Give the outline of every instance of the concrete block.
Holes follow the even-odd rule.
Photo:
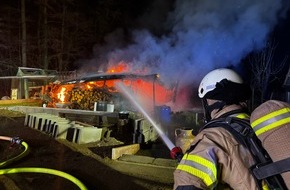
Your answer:
[[[157,131],[151,124],[149,121],[143,118],[139,118],[134,120],[134,128],[133,139],[133,143],[144,143],[152,141],[155,141],[159,136],[158,132]]]
[[[68,127],[66,139],[71,142],[77,143],[78,141],[80,131],[83,126],[82,126],[78,124],[74,123],[73,127],[69,128]]]
[[[63,122],[61,121],[69,122],[66,119],[57,117],[57,116],[40,112],[42,113],[34,113],[26,114],[25,122],[24,125],[41,131],[50,133],[52,129],[50,128],[57,122]]]
[[[44,132],[49,133],[51,129],[52,126],[50,125],[53,125],[53,122],[52,118],[46,117],[48,118],[43,118],[43,125],[42,125],[40,130]]]
[[[145,142],[154,141],[158,138],[159,135],[155,128],[154,128],[148,120],[142,120],[141,123],[142,128],[141,128],[145,139],[144,140]]]
[[[49,133],[51,128],[51,124],[52,126],[56,117],[52,115],[48,114],[43,114],[42,116],[41,114],[41,119],[39,119],[39,123],[37,127],[38,130]]]
[[[30,119],[30,115],[28,114],[26,114],[25,117],[24,126],[27,127],[28,127],[29,119]]]
[[[33,119],[33,114],[29,114],[29,118],[27,126],[30,127],[32,127]]]
[[[25,121],[26,122],[25,125],[32,128],[35,128],[36,123],[39,113],[31,113],[27,115]]]
[[[43,118],[47,117],[48,114],[44,113],[34,113],[34,121],[33,128],[36,129],[41,130],[41,129]]]
[[[79,144],[83,144],[88,143],[100,141],[102,136],[102,128],[92,127],[84,127],[82,128],[81,128],[79,136],[77,143]]]
[[[37,117],[38,114],[34,113],[28,113],[30,114],[26,114],[24,124],[24,126],[30,127],[34,128],[35,121]]]
[[[100,141],[102,136],[102,128],[92,127],[86,127],[75,124],[75,126],[69,129],[68,130],[67,137],[66,139],[72,142],[78,143],[79,144],[83,144]]]
[[[52,135],[55,139],[66,139],[70,141],[75,143],[82,144],[100,141],[102,137],[103,133],[103,129],[95,127],[92,125],[78,121],[70,121],[69,119],[60,117],[54,114],[50,114],[46,112],[41,112],[37,113],[33,111],[32,113],[26,114],[25,118],[24,125]],[[39,108],[42,109],[44,108]]]
[[[67,128],[66,125],[67,125],[71,122],[70,121],[64,118],[60,118],[56,116],[52,115],[50,115],[47,119],[47,126],[46,124],[45,132],[46,132],[53,135],[53,137],[57,138],[59,135],[59,133],[63,133],[62,128]],[[60,136],[65,139],[66,137],[65,135],[64,138],[62,134],[62,136]],[[63,127],[58,127],[61,126]],[[66,136],[66,131],[65,134]],[[70,125],[69,127],[71,127]],[[60,131],[62,132],[59,132]]]
[[[73,127],[74,125],[70,123],[56,123],[53,128],[52,132],[52,136],[57,139],[66,139],[67,135],[67,133],[68,129]]]

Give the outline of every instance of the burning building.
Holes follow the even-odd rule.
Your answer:
[[[142,104],[145,105],[147,110],[151,110],[156,106],[164,105],[172,100],[176,89],[166,87],[161,81],[158,74],[145,74],[147,75],[122,72],[124,65],[120,65],[117,67],[112,68],[105,72],[90,74],[74,80],[66,81],[56,84],[52,84],[46,88],[49,89],[52,100],[50,103],[50,107],[57,107],[57,105],[64,104],[70,105],[70,108],[75,109],[90,110],[94,110],[95,103],[98,102],[112,103],[115,105],[115,109],[119,111],[128,110],[135,110],[125,98],[124,99],[116,87],[116,83],[121,83],[130,89]],[[100,111],[107,111],[100,108]]]

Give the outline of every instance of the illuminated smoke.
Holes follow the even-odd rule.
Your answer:
[[[166,23],[160,23],[160,26],[166,26],[163,31],[170,31],[163,35],[155,36],[147,29],[132,31],[133,41],[130,45],[120,48],[118,37],[122,36],[122,31],[117,31],[108,36],[106,40],[108,42],[104,47],[96,46],[95,51],[98,56],[95,60],[91,60],[92,64],[98,68],[104,64],[114,65],[121,61],[127,62],[131,67],[133,71],[142,71],[146,68],[149,73],[159,73],[164,82],[169,82],[173,83],[178,81],[180,88],[191,83],[199,83],[204,74],[215,68],[231,66],[238,67],[242,59],[251,52],[263,48],[267,40],[270,33],[278,22],[280,17],[286,12],[289,7],[289,1],[283,0],[245,0],[241,1],[225,0],[176,0],[174,8],[168,15]],[[157,2],[167,3],[167,0]],[[155,15],[157,11],[152,11]]]

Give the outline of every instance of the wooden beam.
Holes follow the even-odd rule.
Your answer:
[[[136,154],[140,149],[140,145],[138,144],[131,144],[133,145],[128,145],[120,147],[114,148],[112,150],[112,159],[115,160],[119,158],[124,154]]]

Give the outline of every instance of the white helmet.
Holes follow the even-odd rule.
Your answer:
[[[209,92],[215,89],[216,88],[216,84],[223,80],[223,79],[227,79],[229,81],[242,84],[243,82],[242,78],[234,71],[230,69],[224,68],[219,68],[221,69],[217,69],[210,72],[203,78],[199,86],[198,92],[198,96],[201,98],[202,98]]]

